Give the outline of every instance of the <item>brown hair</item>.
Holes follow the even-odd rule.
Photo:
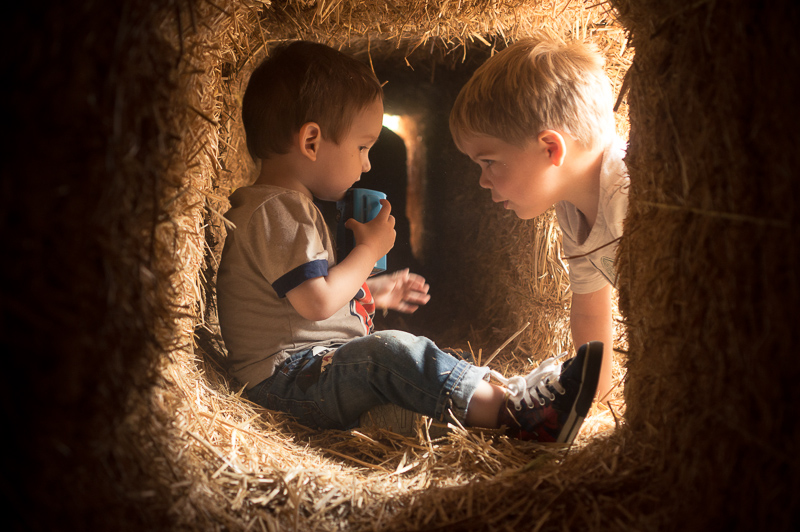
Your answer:
[[[324,137],[338,144],[349,129],[357,112],[382,96],[382,88],[375,75],[367,65],[343,53],[321,44],[303,41],[297,41],[281,45],[251,74],[243,99],[242,118],[249,152],[254,159],[267,158],[275,154],[283,154],[288,152],[292,136],[305,122],[317,122]]]
[[[613,105],[610,83],[603,69],[603,59],[593,46],[577,42],[568,44],[548,38],[527,38],[519,41],[494,56],[484,63],[460,91],[450,116],[450,129],[457,146],[466,136],[483,135],[495,137],[520,147],[543,130],[552,129],[570,134],[583,146],[588,147],[609,141],[614,132]]]

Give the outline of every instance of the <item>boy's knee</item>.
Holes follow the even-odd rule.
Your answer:
[[[363,338],[362,348],[369,352],[369,358],[379,364],[384,357],[389,358],[391,364],[401,363],[402,358],[414,363],[430,349],[432,342],[426,338],[413,335],[403,331],[391,330],[378,332]]]
[[[369,336],[377,343],[382,345],[401,346],[406,346],[417,342],[420,337],[418,337],[406,332],[397,330],[388,330],[375,333]]]

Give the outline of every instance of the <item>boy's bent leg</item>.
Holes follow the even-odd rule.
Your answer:
[[[288,359],[276,366],[274,374],[270,377],[249,389],[245,392],[248,399],[257,404],[266,408],[290,414],[302,424],[314,428],[334,428],[330,421],[322,412],[319,406],[318,400],[313,393],[308,393],[313,383],[317,383],[322,359],[314,354],[311,348],[292,354]]]
[[[338,349],[329,364],[323,368],[315,392],[319,394],[321,411],[339,426],[349,428],[356,426],[360,415],[374,406],[391,403],[439,420],[449,419],[449,410],[462,423],[465,418],[468,404],[478,384],[488,376],[488,369],[475,367],[444,352],[428,339],[399,331],[383,331],[348,342]]]
[[[449,410],[459,422],[464,422],[469,402],[480,380],[488,378],[488,368],[478,368],[458,359],[436,347],[429,339],[398,331],[382,331],[377,333],[350,341],[333,353],[328,353],[324,357],[316,356],[309,350],[296,353],[276,368],[275,374],[247,391],[248,398],[261,406],[291,414],[301,423],[312,428],[348,429],[357,426],[361,414],[378,405],[394,404],[439,420],[449,419]]]

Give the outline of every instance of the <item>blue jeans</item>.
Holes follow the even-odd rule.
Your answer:
[[[392,403],[438,420],[450,420],[448,409],[463,424],[469,402],[480,381],[488,377],[488,368],[476,367],[441,350],[431,340],[399,331],[381,331],[349,342],[337,349],[330,362],[323,368],[322,357],[313,355],[310,350],[299,351],[277,367],[273,376],[247,390],[248,399],[262,406],[291,414],[301,423],[312,428],[330,429],[348,429],[357,427],[360,415],[375,406]]]

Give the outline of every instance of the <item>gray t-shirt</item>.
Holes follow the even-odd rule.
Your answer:
[[[556,204],[557,219],[562,230],[562,239],[563,249],[569,264],[569,274],[571,289],[574,293],[589,293],[599,290],[609,283],[615,286],[617,279],[615,264],[618,242],[623,233],[623,222],[627,212],[629,179],[627,169],[623,159],[625,152],[624,143],[618,139],[604,150],[600,180],[600,192],[597,217],[594,225],[590,229],[583,214],[571,202],[563,201]]]
[[[238,189],[230,196],[231,208],[225,216],[235,227],[229,227],[218,272],[217,293],[220,327],[229,355],[229,372],[249,388],[259,383],[273,374],[275,366],[297,351],[316,346],[336,346],[369,333],[372,327],[371,316],[375,309],[366,283],[352,301],[326,320],[313,321],[303,318],[285,298],[285,294],[309,279],[327,275],[328,271],[335,263],[334,245],[322,215],[311,199],[299,192],[267,185],[255,185]]]

